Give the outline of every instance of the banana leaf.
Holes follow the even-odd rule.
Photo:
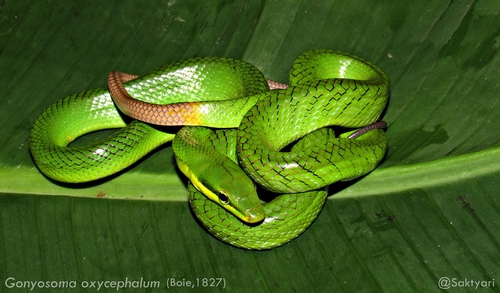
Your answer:
[[[500,18],[500,2],[485,0],[449,1],[329,0],[245,1],[241,0],[63,1],[0,1],[0,126],[0,292],[69,292],[78,292],[123,290],[127,292],[182,292],[187,291],[228,292],[437,292],[447,288],[457,292],[496,291],[495,281],[500,275],[500,206],[499,202],[500,178],[500,98]],[[385,160],[374,172],[358,180],[332,185],[331,194],[319,217],[303,235],[285,246],[267,251],[249,251],[232,247],[213,238],[195,220],[187,204],[186,179],[176,170],[170,145],[161,148],[123,173],[86,185],[59,184],[43,176],[33,163],[28,148],[29,129],[38,115],[52,103],[75,92],[106,86],[106,76],[112,69],[139,74],[180,59],[199,56],[220,56],[245,60],[257,66],[269,78],[286,83],[289,68],[296,56],[309,49],[333,49],[357,55],[380,66],[391,78],[391,98],[383,118],[388,124],[389,149]],[[113,131],[104,131],[81,138],[76,144],[101,139]]]

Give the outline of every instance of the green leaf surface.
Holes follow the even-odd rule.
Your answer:
[[[440,292],[440,278],[449,278],[452,292],[492,292],[498,290],[500,252],[500,134],[500,82],[500,2],[487,0],[390,1],[379,0],[201,1],[160,0],[146,1],[16,1],[0,0],[0,126],[0,292],[96,292],[116,292],[117,281],[129,281],[124,292],[334,292]],[[63,97],[87,89],[105,87],[108,71],[117,70],[140,74],[170,62],[196,56],[221,56],[242,59],[256,65],[269,78],[286,82],[289,68],[296,56],[309,49],[333,49],[355,54],[380,66],[391,78],[391,98],[383,119],[388,122],[389,154],[378,169],[361,179],[332,186],[333,192],[318,219],[302,236],[281,248],[260,252],[237,249],[214,239],[195,220],[186,201],[186,179],[175,169],[170,146],[163,147],[127,171],[105,180],[83,186],[61,185],[42,176],[34,165],[27,146],[31,124],[46,107]],[[15,281],[76,281],[76,289],[39,288],[57,283],[37,283],[35,287]],[[81,142],[99,139],[110,133],[106,131],[81,138]],[[149,281],[158,281],[161,288],[146,288]],[[206,278],[222,278],[218,284]],[[200,287],[188,287],[187,280]]]

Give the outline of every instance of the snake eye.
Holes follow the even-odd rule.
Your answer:
[[[227,192],[222,191],[219,191],[218,194],[219,202],[222,204],[227,205],[229,203],[229,199],[226,193]]]

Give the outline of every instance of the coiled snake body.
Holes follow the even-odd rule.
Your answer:
[[[30,139],[30,149],[36,165],[47,176],[55,180],[74,183],[91,181],[111,175],[131,165],[158,146],[171,141],[179,168],[192,182],[188,187],[190,205],[202,224],[217,238],[238,247],[250,249],[267,249],[283,245],[300,235],[316,218],[325,202],[329,185],[340,180],[349,180],[363,175],[374,169],[385,155],[387,144],[383,122],[377,122],[387,102],[389,89],[388,76],[376,66],[355,56],[328,50],[316,50],[304,53],[295,60],[290,73],[289,85],[270,91],[267,81],[260,71],[246,62],[231,59],[210,57],[187,59],[165,66],[140,77],[116,72],[111,73],[108,78],[109,89],[96,89],[69,96],[53,104],[38,117],[32,128]],[[69,143],[83,134],[104,128],[122,128],[104,141],[84,147],[68,147]],[[175,134],[171,134],[149,124],[166,125],[188,125]],[[336,135],[330,126],[355,129]],[[138,120],[126,123],[120,112]],[[254,182],[261,186],[265,195],[258,196]]]

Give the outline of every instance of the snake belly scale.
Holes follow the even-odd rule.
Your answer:
[[[224,242],[246,249],[270,249],[290,242],[311,225],[324,205],[329,184],[342,180],[348,180],[367,174],[380,163],[387,149],[387,140],[383,129],[386,124],[378,120],[388,100],[389,82],[387,75],[375,65],[352,55],[329,50],[314,50],[300,55],[293,64],[288,87],[278,83],[275,90],[269,90],[268,82],[260,71],[246,62],[231,59],[210,57],[186,59],[167,65],[142,76],[112,72],[108,78],[109,89],[90,90],[64,98],[51,106],[38,117],[33,126],[30,137],[30,149],[37,167],[47,176],[58,181],[75,183],[91,181],[111,175],[133,164],[157,147],[171,141],[179,168],[192,182],[188,185],[190,206],[204,227],[213,235]],[[122,128],[103,142],[84,147],[69,147],[69,143],[83,134],[105,128]],[[162,126],[188,125],[175,134]],[[259,198],[255,183],[265,190],[265,199]],[[334,132],[333,125],[351,129],[338,134]],[[123,118],[123,114],[136,119],[129,123]],[[225,129],[214,130],[206,127]]]

